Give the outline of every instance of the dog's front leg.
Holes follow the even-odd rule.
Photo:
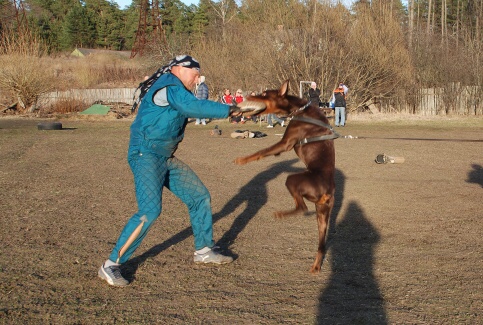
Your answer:
[[[238,165],[243,165],[248,163],[268,156],[281,154],[283,152],[290,151],[294,147],[295,143],[290,143],[286,141],[282,140],[274,145],[259,151],[251,155],[243,157],[239,157],[235,159],[234,163]]]

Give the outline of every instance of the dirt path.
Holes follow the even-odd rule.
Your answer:
[[[293,203],[284,186],[286,175],[304,169],[292,152],[239,167],[231,163],[237,156],[251,153],[277,141],[282,128],[267,129],[253,124],[238,127],[218,121],[223,134],[216,138],[209,135],[214,123],[199,127],[190,124],[177,155],[197,172],[212,194],[215,238],[236,259],[233,264],[221,267],[196,266],[192,262],[193,239],[185,206],[169,192],[164,193],[164,211],[124,271],[133,282],[128,288],[110,288],[96,276],[99,265],[108,255],[126,221],[135,210],[132,177],[125,158],[129,133],[129,121],[63,121],[65,131],[37,131],[35,120],[0,119],[0,204],[3,217],[0,222],[0,323],[7,324],[401,324],[481,324],[483,289],[482,219],[483,185],[483,120],[378,122],[355,121],[339,131],[362,138],[337,140],[337,199],[329,235],[329,254],[319,275],[313,276],[308,272],[316,251],[316,223],[313,216],[274,220],[271,213],[279,209],[290,209]],[[266,138],[238,140],[230,139],[229,132],[240,128],[267,132]],[[380,153],[405,157],[406,163],[398,165],[376,165],[373,158]]]

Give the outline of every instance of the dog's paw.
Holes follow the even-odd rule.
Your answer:
[[[318,274],[319,272],[320,274],[321,267],[319,266],[312,266],[310,270],[310,273],[314,275]]]
[[[323,255],[317,254],[316,258],[310,269],[310,273],[315,274],[313,275],[320,273],[322,265],[323,262],[325,258],[325,254]]]
[[[284,213],[281,211],[276,211],[278,212],[274,212],[274,218],[278,219],[282,219],[284,217]]]
[[[246,159],[242,157],[239,157],[235,159],[234,162],[237,165],[243,165],[247,163]]]

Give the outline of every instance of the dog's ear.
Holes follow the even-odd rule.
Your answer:
[[[289,80],[286,80],[281,86],[279,90],[279,96],[281,97],[285,97],[287,95],[288,91],[289,84]]]

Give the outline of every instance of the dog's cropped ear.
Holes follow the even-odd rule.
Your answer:
[[[288,91],[289,84],[289,80],[286,80],[281,86],[279,90],[279,96],[284,97],[287,95]]]

